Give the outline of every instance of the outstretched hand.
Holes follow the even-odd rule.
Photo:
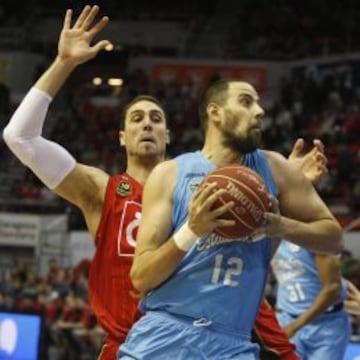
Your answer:
[[[99,6],[96,5],[92,6],[87,5],[83,9],[73,26],[71,26],[72,18],[72,9],[67,9],[58,45],[58,56],[63,60],[69,61],[76,65],[83,63],[95,57],[100,50],[112,50],[112,45],[110,41],[106,40],[101,40],[91,46],[91,43],[95,36],[106,26],[109,21],[107,16],[102,17],[99,21],[93,24],[95,18],[99,11]]]
[[[288,158],[288,160],[292,163],[315,185],[324,175],[327,171],[327,159],[324,152],[324,146],[320,139],[315,139],[313,142],[313,148],[303,156],[304,144],[304,139],[299,138],[295,143],[291,152]]]

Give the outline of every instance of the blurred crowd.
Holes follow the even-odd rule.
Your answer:
[[[95,360],[100,349],[104,336],[104,332],[98,325],[95,317],[88,303],[87,287],[89,260],[83,260],[76,266],[72,268],[62,266],[56,258],[49,259],[48,272],[43,276],[39,276],[35,270],[35,264],[30,262],[16,261],[6,269],[2,269],[0,276],[0,312],[16,312],[22,314],[36,314],[42,317],[42,329],[40,353],[40,360]],[[349,251],[344,251],[342,255],[342,275],[360,287],[360,260],[353,257]],[[266,290],[266,295],[270,303],[274,304],[275,282],[271,275]],[[352,332],[354,339],[360,336],[359,324],[355,319],[352,323]]]
[[[307,68],[300,71],[294,71],[291,77],[282,79],[273,97],[265,97],[262,103],[266,113],[262,123],[264,132],[264,148],[277,150],[287,156],[296,138],[303,137],[310,147],[313,138],[319,138],[325,143],[329,172],[317,186],[319,192],[344,225],[357,218],[360,211],[360,144],[359,140],[360,126],[360,89],[354,78],[352,66],[347,65],[320,76],[316,68]],[[119,119],[122,107],[136,95],[146,93],[153,94],[163,103],[167,113],[172,136],[171,143],[168,149],[168,156],[173,157],[181,153],[201,148],[202,142],[202,130],[198,118],[198,101],[202,90],[193,79],[189,78],[184,86],[172,81],[154,83],[143,70],[137,69],[124,76],[124,84],[120,89],[104,85],[96,87],[88,83],[81,83],[71,88],[60,107],[55,105],[50,113],[46,131],[46,136],[61,144],[71,152],[79,162],[99,167],[110,173],[120,172],[125,166],[124,152],[120,149],[118,141]],[[12,170],[24,173],[18,181],[9,180],[12,198],[25,199],[41,200],[45,202],[63,204],[60,200],[42,186],[34,175],[25,169],[6,149],[0,141],[2,158],[0,171],[8,177]],[[70,208],[72,228],[83,228],[82,216],[75,209]],[[7,123],[10,113],[16,104],[9,104],[7,114],[2,116],[3,124]],[[212,81],[219,77],[215,73]]]
[[[114,20],[129,20],[174,21],[183,23],[184,32],[189,32],[185,54],[190,57],[202,55],[198,48],[206,46],[210,48],[215,39],[221,38],[217,49],[202,52],[206,56],[217,56],[229,59],[292,59],[333,54],[349,53],[360,50],[360,25],[358,21],[360,11],[355,1],[349,0],[340,2],[335,0],[306,2],[289,2],[285,0],[276,0],[275,2],[243,0],[240,4],[234,1],[202,0],[194,0],[189,3],[176,2],[172,4],[154,0],[148,3],[108,1],[101,1],[102,10]],[[57,0],[49,2],[42,0],[26,0],[19,2],[18,7],[14,8],[10,0],[3,0],[0,5],[0,26],[19,29],[24,28],[24,41],[22,45],[29,49],[38,49],[47,44],[41,44],[41,36],[37,39],[37,34],[30,30],[45,19],[61,17],[64,11],[64,2]],[[157,46],[148,49],[146,44],[140,44],[140,53],[144,52],[155,55],[165,51]],[[71,1],[71,6],[76,10],[83,5],[83,0]],[[173,44],[172,54],[179,54],[182,50],[179,44]],[[10,47],[16,44],[7,43]],[[141,28],[139,34],[141,39]]]
[[[102,4],[105,13],[116,19],[146,19],[183,21],[192,32],[188,40],[190,45],[180,54],[191,57],[198,54],[203,40],[211,41],[211,35],[222,36],[224,45],[220,56],[225,59],[296,59],[302,57],[343,53],[360,50],[360,23],[356,21],[360,14],[353,1],[338,2],[334,0],[308,3],[252,1],[248,0],[228,12],[231,1],[195,1],[190,3],[169,3],[168,8],[158,1],[149,2],[149,6],[110,1]],[[288,78],[282,78],[276,89],[271,89],[272,96],[265,96],[261,102],[266,114],[263,120],[264,147],[288,154],[296,138],[303,137],[310,147],[313,138],[320,138],[326,146],[329,172],[317,186],[318,191],[342,224],[346,225],[360,216],[360,79],[354,64],[344,62],[343,66],[323,71],[311,66],[294,70]],[[90,82],[73,84],[66,89],[62,98],[54,102],[46,123],[45,136],[63,145],[79,162],[99,167],[110,173],[116,173],[125,169],[125,155],[118,142],[119,119],[122,107],[136,95],[145,93],[154,95],[164,104],[171,132],[171,143],[168,148],[169,157],[200,148],[204,139],[198,117],[198,102],[202,89],[193,77],[180,84],[172,80],[154,82],[142,68],[123,73],[123,87],[93,86]],[[0,311],[13,311],[40,314],[43,318],[43,337],[41,359],[61,360],[66,359],[94,360],[104,335],[99,327],[88,303],[87,282],[89,261],[85,260],[74,268],[65,268],[55,259],[51,259],[47,275],[41,276],[35,272],[35,264],[15,262],[12,267],[0,272]],[[47,190],[36,177],[14,158],[0,139],[0,210],[30,212],[67,211],[70,216],[70,229],[86,229],[81,213]],[[0,27],[23,26],[25,30],[46,14],[62,17],[64,9],[63,1],[51,1],[31,0],[18,3],[20,12],[10,6],[10,0],[0,3]],[[360,261],[346,250],[342,256],[342,275],[360,288]],[[12,101],[11,90],[0,83],[0,130],[4,127],[17,105]],[[159,49],[140,48],[134,54],[155,54]],[[267,294],[271,299],[274,284],[270,278]],[[355,324],[352,332],[359,333]],[[215,73],[211,81],[220,77]]]
[[[17,261],[10,267],[2,271],[0,282],[0,312],[14,312],[22,314],[36,314],[42,316],[41,346],[39,358],[43,360],[95,360],[103,339],[104,332],[97,324],[96,319],[88,303],[87,285],[89,261],[85,260],[73,268],[64,268],[55,257],[49,260],[48,273],[44,276],[39,276],[35,270],[35,264],[29,262]]]

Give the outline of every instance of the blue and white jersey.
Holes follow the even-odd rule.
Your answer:
[[[272,268],[278,283],[277,296],[277,308],[294,316],[298,316],[308,310],[321,290],[323,286],[318,276],[318,272],[315,259],[315,254],[288,241],[282,241],[272,261]],[[346,284],[343,280],[342,296],[344,301],[346,295]],[[326,311],[331,311],[332,306]]]
[[[262,298],[267,276],[271,254],[271,241],[268,237],[253,243],[246,242],[241,239],[226,239],[213,232],[200,238],[187,253],[172,276],[158,288],[152,291],[141,303],[141,311],[164,311],[177,316],[202,321],[226,333],[249,336]],[[203,156],[200,150],[182,155],[176,158],[178,170],[178,174],[173,195],[174,202],[172,218],[174,232],[185,222],[188,216],[188,203],[207,174],[216,168],[216,165]],[[258,173],[265,181],[271,194],[276,196],[276,187],[264,151],[258,150],[246,155],[244,164]]]

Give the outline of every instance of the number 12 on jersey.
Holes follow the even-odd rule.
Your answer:
[[[230,286],[234,287],[239,285],[239,281],[237,280],[241,274],[243,269],[243,260],[238,257],[231,257],[227,259],[224,259],[224,255],[218,254],[215,258],[214,269],[213,267],[211,282],[214,284],[222,283],[226,286]]]

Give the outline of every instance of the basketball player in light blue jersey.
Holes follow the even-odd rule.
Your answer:
[[[185,154],[157,166],[151,174],[144,190],[142,221],[138,232],[136,253],[131,275],[134,286],[144,295],[140,306],[145,315],[135,324],[119,351],[118,359],[207,359],[222,360],[235,359],[254,360],[258,358],[258,346],[250,341],[250,335],[263,293],[271,257],[278,244],[278,239],[286,238],[313,251],[336,253],[342,250],[341,228],[308,180],[279,153],[257,150],[261,143],[261,120],[264,114],[256,91],[249,83],[237,80],[220,80],[207,90],[200,108],[200,114],[205,130],[205,143],[201,151]],[[216,184],[199,186],[206,175],[219,165],[244,164],[259,173],[265,180],[271,194],[277,197],[273,202],[273,212],[264,214],[266,223],[258,232],[264,235],[249,238],[227,239],[214,234],[213,230],[217,227],[234,225],[233,221],[222,219],[222,215],[235,204],[231,202],[216,208],[212,207],[225,190],[216,189]]]
[[[296,346],[296,351],[302,360],[339,360],[343,358],[350,334],[350,324],[348,315],[343,306],[343,302],[346,298],[346,282],[341,280],[340,261],[337,257],[329,255],[318,255],[287,241],[283,241],[279,247],[272,262],[273,270],[278,282],[277,299],[276,306],[278,310],[278,321],[291,340]]]

